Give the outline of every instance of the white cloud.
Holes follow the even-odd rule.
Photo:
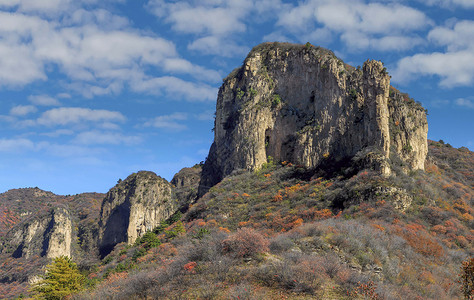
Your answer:
[[[62,82],[63,86],[90,97],[120,93],[131,81],[138,77],[148,77],[145,73],[153,66],[153,70],[190,75],[201,81],[218,82],[221,77],[218,72],[191,63],[178,56],[174,43],[149,32],[145,33],[132,28],[127,19],[115,15],[102,9],[83,10],[76,2],[63,0],[50,1],[64,4],[70,13],[55,21],[34,13],[54,7],[47,1],[38,1],[31,5],[28,15],[23,9],[32,1],[20,0],[13,7],[13,12],[0,12],[0,81],[0,85],[11,86],[23,86],[39,80],[47,81],[51,70],[58,70],[67,76]],[[49,105],[60,105],[50,98]],[[40,99],[30,100],[40,102]]]
[[[89,157],[93,158],[94,155],[102,154],[106,152],[104,149],[85,146],[80,145],[60,144],[45,142],[38,142],[35,146],[36,150],[40,150],[50,155],[58,157],[65,157],[69,158],[70,157],[74,158],[83,157]]]
[[[67,108],[57,108],[49,110],[43,113],[39,119],[36,122],[41,125],[51,126],[60,125],[77,124],[81,123],[94,122],[98,123],[103,122],[124,122],[126,118],[119,112],[104,110],[96,110],[84,108],[79,108],[71,107]]]
[[[249,52],[249,48],[245,46],[239,46],[234,42],[225,38],[217,36],[207,36],[202,38],[198,38],[188,45],[188,50],[196,50],[205,54],[210,55],[214,54],[226,57],[232,57],[238,55],[243,55]]]
[[[177,112],[179,113],[174,113],[170,115],[165,115],[156,117],[152,120],[145,123],[144,125],[147,127],[153,127],[170,130],[175,131],[180,131],[185,129],[188,127],[181,121],[184,121],[188,119],[188,115],[185,113],[181,113]]]
[[[171,76],[167,76],[163,77],[159,77],[155,78],[138,80],[132,84],[132,89],[139,92],[145,92],[151,94],[161,94],[165,92],[167,98],[176,99],[184,99],[190,101],[214,101],[217,96],[217,89],[204,84],[199,84],[187,81]]]
[[[126,136],[120,133],[114,132],[87,131],[82,133],[78,134],[74,141],[75,143],[87,145],[98,144],[106,144],[111,145],[128,144],[126,145],[138,144],[141,140],[141,138],[136,136]]]
[[[440,6],[446,8],[455,8],[458,6],[466,8],[474,8],[474,1],[470,0],[418,0],[421,2],[426,5],[432,6],[437,5],[435,6]]]
[[[23,116],[27,115],[31,113],[35,113],[37,110],[38,109],[34,106],[30,105],[20,105],[13,107],[10,111],[10,115],[17,116]]]
[[[253,6],[253,2],[248,0],[236,1],[189,1],[171,2],[160,0],[152,0],[146,5],[153,13],[159,17],[164,17],[165,21],[172,24],[172,28],[176,31],[187,33],[220,35],[224,35],[236,32],[245,32],[246,26],[242,18],[247,15]]]
[[[188,61],[181,58],[170,58],[164,60],[163,65],[164,70],[171,72],[180,73],[190,74],[198,79],[204,79],[208,81],[215,82],[221,81],[222,77],[217,71],[211,70],[195,65]]]
[[[435,75],[440,77],[440,85],[444,87],[467,86],[474,84],[474,21],[461,20],[461,21],[450,22],[447,26],[435,28],[429,32],[428,39],[438,45],[446,48],[446,52],[419,53],[412,56],[402,58],[398,63],[395,72],[392,74],[395,81],[402,83],[406,82],[418,76],[428,75],[429,76]]]
[[[460,98],[455,101],[456,105],[463,107],[469,108],[470,109],[474,109],[474,101],[470,100],[471,99]]]
[[[299,37],[300,41],[315,40],[331,41],[334,37],[339,37],[346,45],[348,49],[355,50],[371,49],[380,51],[407,50],[421,43],[421,39],[414,33],[425,28],[433,23],[424,13],[413,8],[395,3],[367,3],[363,1],[341,0],[333,1],[311,0],[294,6],[281,12],[277,24],[283,29]]]
[[[69,129],[60,129],[50,132],[44,133],[41,135],[47,136],[53,138],[55,138],[60,136],[69,135],[73,135],[74,133],[74,131]]]
[[[33,142],[27,139],[21,138],[17,139],[0,139],[0,152],[15,152],[34,149],[35,146]]]
[[[237,37],[244,34],[248,31],[248,27],[253,23],[258,23],[273,17],[280,10],[285,6],[280,0],[245,0],[235,1],[213,0],[198,0],[180,1],[158,0],[150,0],[146,6],[153,14],[162,19],[167,23],[171,24],[171,28],[176,32],[183,34],[193,35],[195,39],[189,43],[188,49],[210,55],[216,55],[228,57],[247,53],[249,48],[240,46],[236,41]]]
[[[474,21],[468,20],[461,20],[448,27],[439,26],[430,31],[428,35],[428,39],[442,46],[446,46],[448,51],[456,51],[465,49],[469,48],[474,50]]]
[[[441,78],[440,85],[446,87],[452,87],[457,86],[470,85],[474,83],[474,52],[465,50],[454,53],[442,53],[438,52],[425,54],[418,54],[401,59],[398,63],[396,69],[392,74],[394,81],[402,83],[407,82],[420,75],[436,75]]]
[[[32,95],[28,97],[28,100],[33,104],[41,106],[58,106],[62,104],[56,99],[52,97],[45,95]]]

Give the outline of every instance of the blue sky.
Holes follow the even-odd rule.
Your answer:
[[[169,180],[183,167],[191,166],[205,159],[212,140],[213,115],[218,88],[227,74],[240,65],[248,52],[253,46],[265,41],[309,42],[332,50],[347,63],[357,66],[369,58],[382,60],[388,68],[394,86],[421,102],[429,111],[429,139],[448,141],[452,146],[474,148],[474,0],[365,1],[361,0],[315,0],[297,1],[275,0],[196,0],[183,1],[147,0],[0,0],[0,192],[13,188],[36,186],[60,194],[73,194],[83,192],[106,192],[117,180],[139,170],[151,170]]]

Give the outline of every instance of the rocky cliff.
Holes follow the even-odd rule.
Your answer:
[[[180,208],[185,209],[191,204],[197,200],[199,186],[202,169],[202,165],[198,164],[190,168],[183,168],[175,175],[171,181],[175,195],[178,200]]]
[[[159,225],[161,221],[165,220],[173,214],[178,208],[178,203],[172,197],[172,186],[164,179],[152,172],[144,171],[140,171],[129,176],[124,181],[120,182],[108,192],[102,203],[99,225],[99,250],[102,257],[108,254],[116,244],[123,242],[131,244],[139,237],[147,231],[152,229]]]
[[[367,157],[360,160],[368,162],[372,168],[386,175],[390,174],[389,159],[391,151],[402,158],[409,168],[422,169],[427,152],[427,124],[425,111],[417,104],[408,106],[402,94],[390,89],[390,77],[380,61],[366,61],[361,68],[354,68],[345,64],[330,51],[319,47],[281,43],[264,43],[254,48],[249,54],[241,67],[235,70],[226,78],[218,93],[215,124],[215,137],[202,172],[200,195],[235,169],[258,169],[271,156],[277,161],[287,161],[310,168],[317,168],[322,162],[335,163],[353,158],[362,151]]]
[[[25,221],[21,224],[10,231],[6,237],[4,245],[2,247],[2,252],[7,253],[12,252],[12,257],[17,258],[23,257],[28,258],[34,256],[40,256],[52,258],[64,255],[72,258],[73,228],[73,222],[70,214],[68,210],[64,208],[56,208],[44,215],[37,215]]]

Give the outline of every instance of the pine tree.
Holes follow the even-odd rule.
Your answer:
[[[85,279],[83,275],[81,275],[75,263],[67,256],[62,256],[54,259],[52,263],[46,267],[46,271],[41,280],[32,286],[32,291],[36,299],[41,299],[54,300],[63,299],[68,296],[79,291],[83,288]]]

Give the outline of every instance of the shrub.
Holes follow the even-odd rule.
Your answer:
[[[271,240],[269,245],[269,249],[273,252],[276,253],[285,252],[291,249],[294,245],[293,241],[285,235],[278,235],[272,239]]]
[[[254,257],[258,254],[269,251],[269,241],[261,234],[255,230],[251,228],[243,228],[238,230],[222,242],[224,252],[236,257],[242,258],[247,257]]]

